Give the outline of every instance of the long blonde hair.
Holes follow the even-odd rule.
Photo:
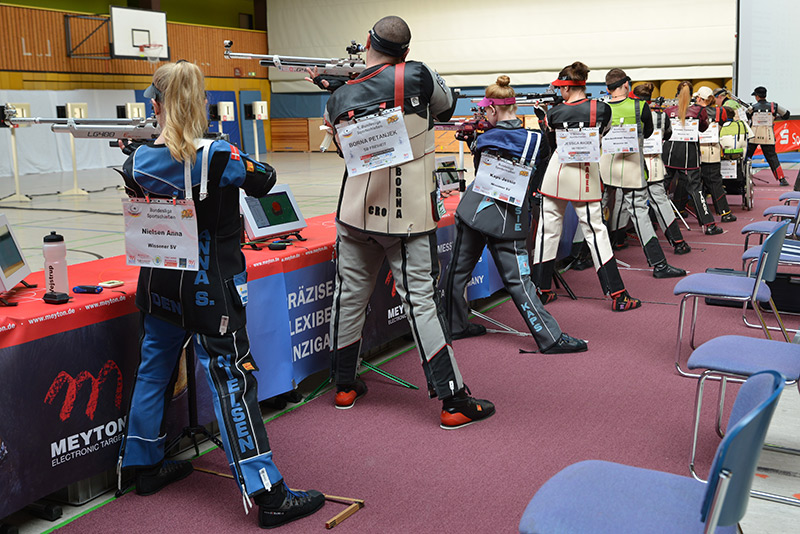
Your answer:
[[[153,85],[160,91],[165,117],[165,124],[161,125],[163,137],[172,157],[179,162],[189,161],[193,166],[196,160],[197,152],[195,140],[202,137],[208,126],[204,77],[202,72],[195,64],[185,61],[162,65],[153,75]]]
[[[687,111],[690,105],[691,98],[693,87],[692,83],[689,81],[681,81],[678,87],[678,114],[681,124],[685,126],[685,120]]]

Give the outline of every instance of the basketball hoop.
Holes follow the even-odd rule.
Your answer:
[[[140,57],[146,57],[148,61],[152,64],[157,64],[160,60],[160,55],[164,45],[158,44],[144,44],[139,46]]]

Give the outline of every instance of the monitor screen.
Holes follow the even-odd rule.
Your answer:
[[[12,230],[5,215],[0,215],[0,290],[4,291],[8,291],[12,288],[31,272],[19,247]]]
[[[246,233],[251,240],[264,239],[294,232],[306,227],[305,221],[294,198],[287,184],[276,185],[269,194],[260,198],[251,197],[241,193],[240,208],[244,218]]]

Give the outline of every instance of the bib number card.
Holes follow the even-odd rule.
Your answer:
[[[176,201],[161,199],[148,200],[136,198],[122,200],[125,226],[126,265],[194,271],[198,271],[198,235],[196,209],[192,200],[182,200]]]
[[[358,120],[353,124],[337,124],[337,131],[339,142],[347,167],[349,176],[354,176],[401,164],[412,160],[413,156],[410,141],[400,108],[396,107],[375,115]]]
[[[654,155],[661,154],[663,149],[663,133],[661,129],[655,129],[649,138],[644,139],[643,144],[643,154],[648,155]]]
[[[672,132],[671,141],[698,142],[699,138],[699,120],[695,118],[685,118],[685,124],[682,125],[678,118],[673,117],[671,120]]]
[[[613,126],[602,139],[602,152],[606,154],[629,153],[639,153],[638,133],[636,125],[627,125],[621,124],[618,126]]]
[[[755,112],[752,116],[752,126],[764,126],[771,127],[773,124],[773,115],[768,112]]]
[[[723,160],[720,162],[721,166],[721,176],[723,180],[733,180],[737,179],[737,162],[733,160]]]
[[[491,154],[483,153],[481,157],[473,184],[473,191],[516,206],[521,206],[527,191],[533,168],[518,164],[495,156]]]
[[[719,144],[719,123],[710,123],[706,131],[699,133],[699,140],[701,144]]]
[[[563,164],[574,163],[578,163],[599,162],[601,153],[600,146],[600,142],[599,127],[588,127],[584,128],[578,128],[558,129],[555,131],[556,135],[557,147],[559,155],[559,163]]]

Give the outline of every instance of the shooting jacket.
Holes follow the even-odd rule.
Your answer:
[[[549,152],[545,135],[540,132],[523,128],[521,120],[516,119],[508,121],[501,121],[493,128],[478,136],[474,150],[474,165],[477,170],[483,153],[491,153],[500,157],[533,167],[528,184],[528,191],[520,207],[476,193],[473,189],[474,182],[469,185],[460,202],[456,211],[458,221],[486,235],[502,239],[526,239],[530,232],[532,195],[544,172]]]
[[[326,106],[326,120],[331,125],[364,117],[385,109],[402,106],[405,125],[409,136],[413,159],[403,164],[354,176],[345,175],[340,194],[337,210],[337,220],[341,223],[365,232],[383,235],[408,236],[425,234],[436,230],[439,217],[437,206],[438,191],[434,174],[435,156],[434,118],[445,121],[451,117],[455,106],[454,96],[440,76],[422,62],[409,61],[395,66],[387,64],[371,67],[333,93]]]
[[[752,118],[753,113],[758,112],[768,112],[772,114],[773,118],[780,119],[788,119],[790,112],[776,103],[762,100],[755,103],[747,113],[748,117]],[[770,126],[751,126],[755,136],[752,141],[754,144],[766,144],[775,145],[774,128]]]
[[[723,124],[728,122],[735,117],[734,112],[724,107],[706,106],[706,112],[710,127],[714,124],[719,125],[720,135],[722,135]],[[700,143],[701,163],[719,163],[721,160],[721,147],[719,142],[715,143]]]
[[[627,97],[623,100],[615,102],[607,102],[612,111],[611,126],[636,124],[639,138],[639,152],[631,153],[602,154],[600,162],[600,172],[603,183],[610,186],[628,189],[641,189],[646,186],[647,178],[647,170],[642,152],[642,139],[652,136],[653,128],[652,117],[647,103],[639,99]]]
[[[560,164],[557,147],[551,156],[539,192],[546,196],[559,199],[583,202],[600,201],[602,196],[602,187],[599,170],[599,163],[572,163]],[[570,103],[565,102],[549,109],[546,117],[548,127],[555,130],[564,128],[565,122],[567,128],[577,128],[581,126],[600,126],[600,135],[604,135],[608,128],[612,114],[611,109],[606,103],[595,101],[596,110],[594,121],[591,114],[592,102],[589,98]]]
[[[664,149],[662,156],[666,167],[682,170],[698,169],[700,164],[700,153],[699,142],[690,142],[670,140],[664,143]],[[687,109],[686,118],[697,118],[699,121],[699,131],[704,132],[708,127],[708,121],[706,111],[704,107],[694,104]],[[665,108],[665,113],[668,118],[678,118],[678,105]]]

